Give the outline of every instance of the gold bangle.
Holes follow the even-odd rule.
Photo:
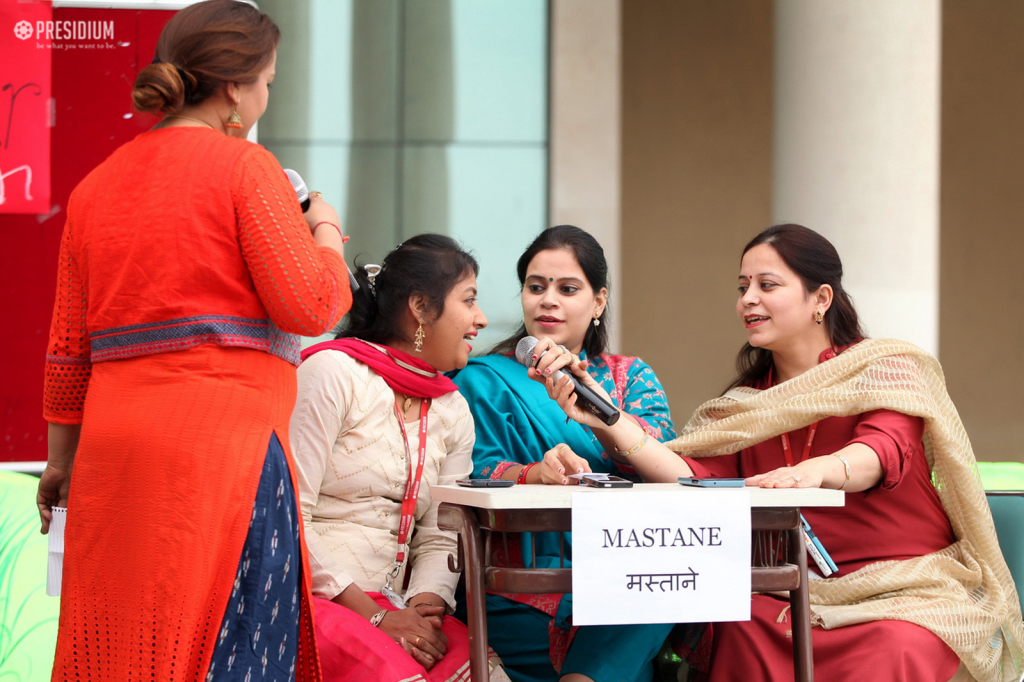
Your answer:
[[[844,482],[838,490],[844,490],[846,486],[849,482],[851,477],[851,468],[847,460],[841,455],[837,453],[833,453],[833,456],[840,460],[843,464],[845,468],[846,477]]]
[[[619,455],[627,458],[642,449],[648,442],[649,438],[647,433],[644,434],[641,440],[633,446],[627,450],[618,450]]]

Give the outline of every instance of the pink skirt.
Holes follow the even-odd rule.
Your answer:
[[[396,642],[355,612],[331,601],[314,597],[314,616],[317,645],[320,656],[324,682],[365,682],[369,680],[384,682],[461,682],[470,680],[468,628],[461,622],[449,616],[445,616],[442,623],[442,631],[447,638],[447,651],[442,659],[428,671],[416,661]],[[368,593],[382,609],[397,610],[381,593]],[[497,659],[493,651],[488,650],[492,665]]]

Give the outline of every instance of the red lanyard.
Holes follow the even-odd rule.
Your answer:
[[[818,422],[814,422],[809,428],[808,435],[804,450],[800,462],[806,461],[809,457],[816,432],[818,426]],[[789,438],[787,433],[783,433],[781,437],[783,449],[786,460],[788,466],[792,467],[794,464]]]
[[[427,419],[430,401],[425,398],[421,399],[418,465],[413,460],[409,446],[408,438],[404,422],[404,415],[399,409],[397,399],[395,405],[395,410],[402,433],[410,469],[402,504],[402,514],[400,522],[398,537],[398,554],[396,560],[396,565],[401,566],[405,559],[406,543],[412,523],[415,509],[418,498],[425,460],[427,439]]]

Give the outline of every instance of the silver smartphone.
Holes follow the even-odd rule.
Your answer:
[[[678,477],[678,483],[685,486],[704,487],[745,487],[745,479],[741,478],[704,478]]]

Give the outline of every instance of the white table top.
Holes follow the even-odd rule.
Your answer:
[[[720,490],[735,490],[735,488],[698,488],[669,483],[640,484],[627,489],[602,489],[585,486],[560,486],[535,484],[498,488],[471,488],[454,485],[430,486],[432,501],[445,502],[485,509],[548,509],[571,508],[572,494],[627,495],[634,491],[666,491],[684,495],[714,495]],[[747,486],[753,508],[786,507],[840,507],[845,505],[845,493],[839,490],[816,488],[790,489],[768,489]]]

